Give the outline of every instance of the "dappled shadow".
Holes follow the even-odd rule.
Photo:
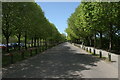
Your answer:
[[[9,77],[22,78],[26,77],[24,78],[71,78],[82,77],[82,74],[80,72],[83,70],[88,70],[92,69],[89,67],[94,66],[98,66],[94,64],[99,61],[99,59],[92,56],[84,53],[76,52],[76,50],[72,48],[73,47],[67,44],[69,43],[63,43],[65,44],[61,44],[48,50],[42,54],[38,54],[38,55],[27,60],[21,62],[9,67],[10,68],[4,68],[3,71],[3,77]]]

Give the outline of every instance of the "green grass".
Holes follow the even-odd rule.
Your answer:
[[[19,52],[14,52],[13,55],[13,63],[15,63],[19,61],[21,61],[30,57],[30,51],[24,51],[24,59],[22,59],[21,52],[17,51]],[[11,64],[10,59],[11,61],[11,57],[9,56],[3,56],[2,59],[2,63],[3,67],[8,65]],[[32,53],[34,57],[35,54],[35,50],[34,49]]]
[[[30,54],[30,50],[25,50],[24,53],[24,59],[22,58],[21,53],[22,52],[17,51],[13,50],[15,51],[12,51],[13,55],[13,63],[14,63],[27,59],[31,57]],[[2,65],[3,67],[7,66],[11,64],[10,59],[11,61],[11,57],[9,56],[2,56]],[[42,47],[37,48],[37,53],[38,53],[42,52],[46,50],[49,48],[50,48],[54,46],[48,46],[48,48],[46,49],[47,48],[44,46],[40,46]],[[36,50],[34,50],[36,49],[32,50],[32,56],[35,56],[36,54]]]
[[[103,60],[110,62],[108,58],[106,57],[101,56],[103,57],[101,59],[100,56],[99,54],[95,54],[91,52],[86,50],[87,49],[82,49],[84,50],[90,54],[94,56]],[[77,45],[77,47],[78,47],[78,46]]]
[[[106,58],[105,56],[104,58],[103,55],[101,59],[99,54],[95,54],[89,51],[86,51],[89,53],[94,56],[103,60],[108,60],[107,56]]]

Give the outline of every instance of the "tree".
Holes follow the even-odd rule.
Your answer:
[[[68,17],[68,29],[67,27],[66,31],[68,35],[68,37],[72,39],[73,37],[76,41],[78,38],[86,45],[91,45],[89,46],[93,45],[93,38],[94,40],[94,47],[104,48],[103,44],[104,45],[106,45],[106,42],[103,42],[103,38],[105,41],[105,37],[109,42],[109,50],[112,50],[114,44],[114,48],[116,44],[112,42],[118,38],[114,36],[116,36],[117,32],[118,31],[120,30],[119,21],[120,13],[119,15],[120,9],[119,11],[120,5],[120,3],[104,2],[106,3],[98,2],[81,2],[81,4],[77,7],[75,11],[70,17],[69,19]],[[97,42],[98,40],[99,42],[99,43]]]

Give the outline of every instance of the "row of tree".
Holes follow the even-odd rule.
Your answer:
[[[64,40],[64,38],[59,32],[55,26],[55,25],[49,22],[44,15],[44,13],[39,5],[38,5],[34,2],[20,2],[22,3],[16,2],[3,2],[2,5],[2,29],[3,37],[5,37],[7,46],[8,48],[8,45],[10,37],[15,36],[17,36],[19,48],[20,51],[20,48],[21,38],[25,37],[24,38],[25,47],[27,50],[27,45],[28,41],[31,41],[32,44],[34,40],[35,45],[34,43],[35,47],[36,46],[36,42],[42,39],[43,40],[49,40],[60,41]],[[6,50],[9,51],[9,49]]]
[[[84,45],[93,46],[99,48],[103,48],[111,51],[112,50],[120,50],[119,48],[120,46],[120,23],[119,25],[120,19],[120,2],[81,2],[81,3],[76,9],[74,13],[68,19],[68,29],[67,27],[66,31],[68,35],[68,40],[77,41],[75,40],[80,40]]]

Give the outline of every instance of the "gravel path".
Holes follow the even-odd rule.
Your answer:
[[[118,76],[118,69],[115,69],[117,68],[111,66],[110,63],[105,62],[101,60],[100,59],[88,54],[88,53],[81,49],[72,45],[71,44],[66,42],[67,43],[64,43],[52,48],[53,49],[49,49],[41,54],[39,54],[33,57],[23,61],[17,63],[8,67],[4,68],[3,69],[3,78],[82,78],[117,78]]]

